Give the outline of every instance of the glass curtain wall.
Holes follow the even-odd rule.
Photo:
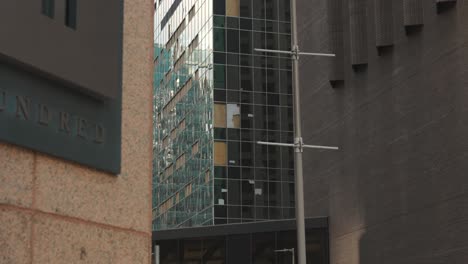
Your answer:
[[[259,145],[255,141],[264,141],[289,143],[293,141],[291,69],[291,59],[287,56],[255,52],[254,48],[291,50],[291,26],[288,0],[218,0],[213,2],[213,14],[214,110],[214,184],[215,224],[224,224],[281,219],[294,218],[294,190],[293,149]]]
[[[261,221],[272,219],[286,219],[294,217],[294,186],[293,149],[258,145],[255,141],[267,141],[289,143],[293,141],[291,62],[289,56],[254,52],[254,48],[291,50],[289,0],[155,0],[155,16],[154,61],[155,65],[154,102],[153,225],[154,230],[205,225]]]
[[[153,229],[157,230],[185,226],[207,225],[213,223],[213,171],[212,167],[213,154],[212,119],[213,105],[212,34],[212,0],[155,0],[155,26],[154,39],[155,51],[154,61],[155,65],[154,98],[154,131],[153,206]]]

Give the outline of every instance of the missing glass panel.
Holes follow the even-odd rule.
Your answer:
[[[240,106],[237,104],[227,104],[227,127],[230,128],[240,128],[241,119],[240,116]]]
[[[227,163],[227,150],[226,143],[224,142],[215,142],[214,145],[214,165],[217,166],[225,166]]]
[[[226,15],[228,16],[232,16],[239,17],[240,15],[240,5],[239,0],[226,0]]]
[[[223,128],[227,127],[226,126],[226,105],[224,104],[214,104],[214,127]]]

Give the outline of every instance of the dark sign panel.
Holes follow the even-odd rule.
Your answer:
[[[121,155],[122,32],[123,18],[123,1],[104,0],[100,1],[52,0],[33,1],[26,0],[0,1],[0,140],[19,145],[115,174],[120,173]]]

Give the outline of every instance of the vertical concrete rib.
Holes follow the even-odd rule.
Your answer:
[[[376,47],[383,47],[392,46],[393,44],[393,1],[385,0],[375,0],[375,27],[376,43]]]
[[[336,57],[329,59],[329,81],[333,82],[336,81],[340,81],[344,80],[344,66],[343,55],[344,51],[343,36],[343,0],[327,0],[328,31],[329,46],[331,53],[336,54]]]
[[[348,0],[349,13],[350,29],[350,42],[351,52],[350,50],[351,64],[354,66],[363,65],[368,63],[367,34],[367,0]]]
[[[405,0],[403,1],[404,5],[404,25],[407,26],[419,26],[424,24],[423,17],[423,0]]]

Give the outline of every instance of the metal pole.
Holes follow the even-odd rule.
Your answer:
[[[293,144],[287,143],[270,142],[258,141],[257,140],[257,144],[261,145],[265,145],[280,146],[286,147],[301,148],[301,146]],[[330,146],[312,145],[307,145],[306,144],[302,145],[302,148],[323,149],[324,150],[339,150],[339,147]]]
[[[155,264],[160,264],[160,249],[159,245],[155,245],[154,250],[154,256]]]
[[[302,145],[303,145],[301,125],[300,93],[299,72],[299,52],[297,36],[297,23],[296,4],[296,0],[291,0],[292,38],[292,48],[295,53],[293,56],[293,78],[294,86],[293,90],[294,96],[294,124],[295,144],[300,144],[301,148],[295,148],[295,178],[296,210],[297,247],[298,255],[298,264],[306,264],[305,230],[304,209],[303,178],[303,158],[302,154],[303,150]]]
[[[291,249],[292,257],[292,264],[295,264],[295,252],[294,248]]]
[[[292,55],[297,54],[293,51],[281,50],[277,50],[265,49],[255,48],[254,50],[259,52],[272,53],[285,54]],[[329,57],[333,57],[337,56],[335,54],[327,53],[320,53],[302,52],[297,53],[300,55],[316,56]]]

